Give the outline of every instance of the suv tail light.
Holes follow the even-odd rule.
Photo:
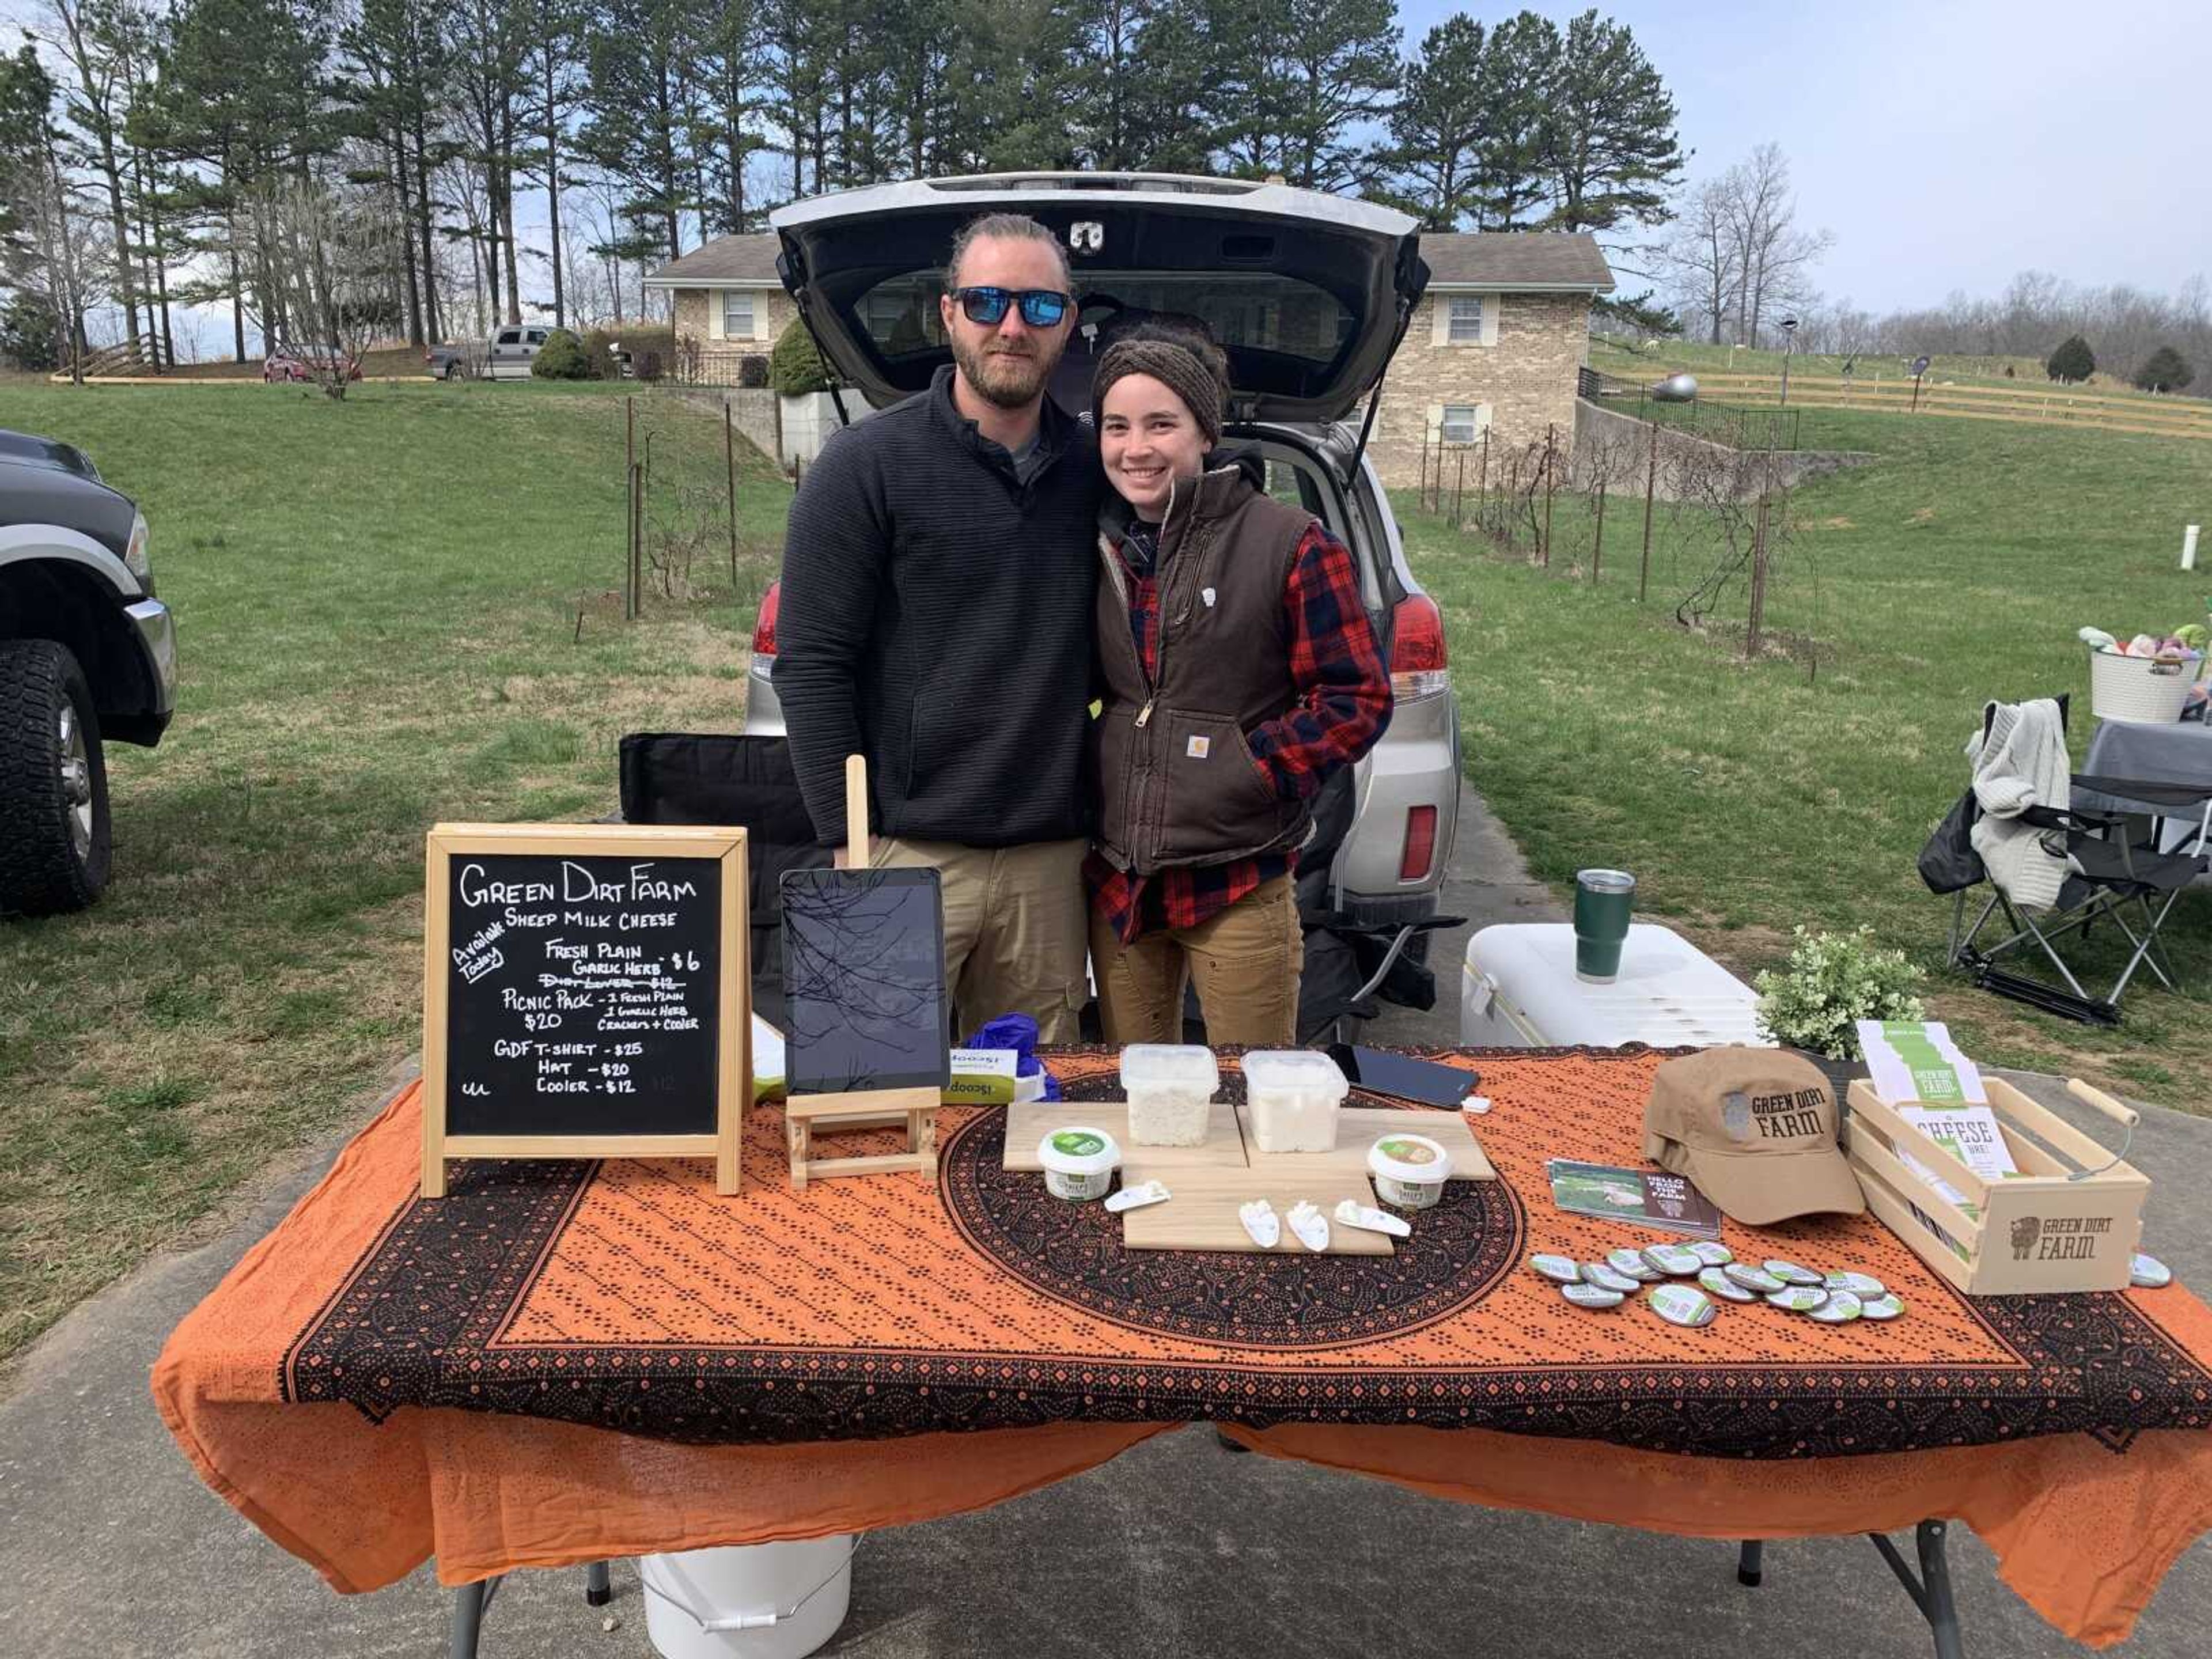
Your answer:
[[[765,678],[769,672],[776,651],[775,625],[780,605],[780,584],[779,580],[771,582],[763,596],[751,641],[750,673]]]
[[[1433,865],[1439,811],[1433,804],[1413,806],[1407,813],[1399,878],[1403,883],[1426,878]]]
[[[1449,688],[1445,638],[1439,607],[1425,594],[1412,594],[1398,603],[1393,612],[1392,687],[1395,702],[1403,704],[1440,695]]]

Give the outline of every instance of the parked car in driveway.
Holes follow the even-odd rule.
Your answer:
[[[349,356],[335,356],[326,353],[300,352],[280,347],[265,356],[264,366],[264,383],[316,383],[325,374],[342,369],[345,380],[354,382],[363,378],[360,362]]]
[[[444,380],[480,377],[485,373],[489,347],[483,342],[463,342],[449,343],[432,343],[426,348],[424,356],[426,372],[433,378]]]
[[[551,325],[506,325],[495,331],[490,339],[487,356],[489,378],[495,380],[526,380],[531,377],[532,362],[554,331]]]
[[[176,688],[175,636],[169,609],[156,596],[148,555],[149,526],[131,501],[104,483],[90,459],[74,447],[29,434],[0,431],[0,915],[44,915],[82,908],[98,896],[110,874],[111,836],[104,744],[110,739],[152,747],[171,720]]]
[[[1353,554],[1369,613],[1390,662],[1396,708],[1386,733],[1367,757],[1334,779],[1315,805],[1316,837],[1300,852],[1299,901],[1310,932],[1301,1034],[1310,1039],[1378,964],[1396,930],[1434,918],[1459,817],[1459,733],[1441,615],[1409,571],[1387,495],[1364,451],[1364,417],[1427,279],[1413,217],[1375,204],[1278,185],[1106,172],[915,181],[844,192],[778,209],[770,220],[782,243],[778,270],[836,370],[877,408],[922,391],[950,354],[938,315],[944,255],[961,224],[986,211],[1024,212],[1049,227],[1067,246],[1080,306],[1079,325],[1049,391],[1071,414],[1087,415],[1092,368],[1117,327],[1164,312],[1206,320],[1230,356],[1232,398],[1223,442],[1256,449],[1267,462],[1270,490],[1313,513]],[[771,587],[758,615],[748,687],[748,732],[781,732],[782,715],[771,680],[778,591]],[[1405,995],[1432,994],[1418,964],[1399,982]]]

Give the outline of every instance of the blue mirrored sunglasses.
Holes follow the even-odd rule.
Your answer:
[[[1003,320],[1010,306],[1018,301],[1023,321],[1030,327],[1047,328],[1058,325],[1073,303],[1071,295],[1049,289],[1011,290],[994,286],[970,286],[951,290],[951,296],[959,301],[966,319],[982,326],[996,326]]]

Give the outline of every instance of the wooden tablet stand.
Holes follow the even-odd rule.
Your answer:
[[[803,1191],[810,1179],[911,1170],[921,1173],[933,1187],[937,1168],[936,1117],[942,1091],[928,1086],[787,1095],[785,1105],[792,1187]],[[908,1147],[903,1152],[827,1158],[815,1155],[811,1139],[814,1130],[834,1131],[896,1126],[903,1121]],[[856,753],[847,757],[847,869],[866,870],[870,863],[866,761]]]

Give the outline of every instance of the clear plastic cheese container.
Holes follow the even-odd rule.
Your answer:
[[[1219,1084],[1218,1065],[1211,1048],[1200,1045],[1133,1044],[1122,1049],[1120,1064],[1121,1080],[1127,1101],[1129,1139],[1133,1146],[1198,1146],[1206,1141],[1210,1106]]]
[[[1248,1053],[1242,1058],[1249,1119],[1259,1149],[1266,1152],[1328,1152],[1335,1147],[1339,1111],[1349,1091],[1346,1078],[1330,1056],[1315,1050],[1262,1050]]]

